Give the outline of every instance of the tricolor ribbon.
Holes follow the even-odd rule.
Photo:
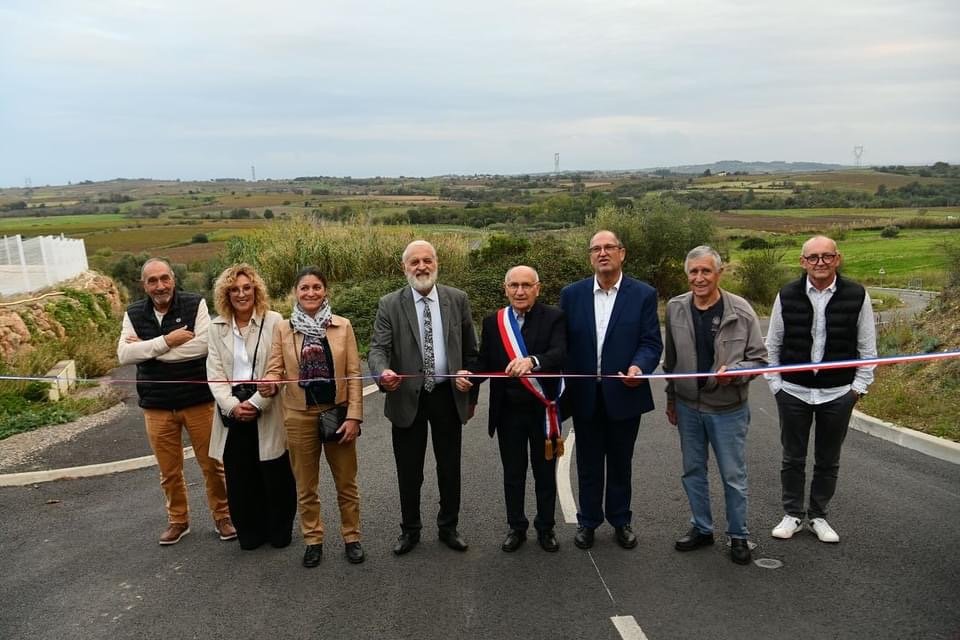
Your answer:
[[[550,460],[563,454],[563,443],[561,437],[561,420],[557,400],[548,398],[539,380],[535,377],[521,376],[518,381],[545,406],[544,426],[545,438],[545,458]],[[523,339],[515,313],[512,307],[508,306],[497,311],[497,324],[504,349],[510,362],[518,358],[528,357],[528,352]],[[564,393],[565,385],[561,376],[557,399]]]
[[[632,376],[637,379],[681,379],[715,377],[755,376],[765,374],[873,366],[909,363],[919,363],[960,358],[960,350],[915,354],[909,354],[871,358],[771,366],[728,370],[721,374],[715,372],[691,372],[651,373]],[[365,380],[376,381],[378,376],[367,374],[304,379],[299,378],[265,379],[215,379],[193,380],[163,379],[146,381],[133,378],[107,377],[97,378],[2,374],[0,381],[33,381],[50,382],[57,381],[102,384],[130,384],[141,382],[152,384],[264,383],[287,384],[300,382]],[[622,374],[606,374],[598,376],[594,373],[583,374],[538,372],[527,374],[523,379],[544,379],[585,378],[624,379]],[[490,378],[512,378],[508,373],[499,372],[471,372],[471,376]],[[421,378],[422,373],[398,373],[398,378]],[[444,375],[437,373],[436,378],[456,379],[460,374],[453,373]]]

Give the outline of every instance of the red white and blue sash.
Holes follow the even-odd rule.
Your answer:
[[[518,378],[521,384],[545,406],[545,421],[544,430],[547,443],[547,460],[552,459],[554,452],[557,458],[562,455],[563,449],[561,437],[561,420],[557,400],[563,394],[565,387],[564,382],[561,377],[557,398],[552,400],[548,398],[540,382],[536,377],[528,376],[522,376]],[[520,329],[516,315],[512,307],[508,306],[497,311],[497,324],[504,349],[510,362],[519,357],[527,357],[528,353]]]

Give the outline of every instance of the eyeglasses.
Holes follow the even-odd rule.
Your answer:
[[[807,262],[814,264],[821,262],[828,265],[834,262],[839,255],[835,253],[825,253],[823,254],[815,254],[803,256],[803,259]]]
[[[605,245],[601,245],[591,246],[588,251],[592,254],[599,254],[602,252],[611,253],[616,250],[622,249],[622,246],[613,244],[609,244]]]
[[[243,287],[232,287],[227,290],[227,293],[232,296],[237,296],[242,293],[246,295],[251,295],[254,291],[254,287],[251,285],[246,285]]]
[[[531,283],[520,283],[513,282],[506,284],[506,288],[511,291],[526,290],[531,290],[540,284],[539,282]]]

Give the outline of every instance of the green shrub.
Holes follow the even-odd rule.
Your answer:
[[[622,210],[606,204],[597,210],[596,215],[586,222],[592,233],[603,228],[615,232],[626,248],[625,272],[648,282],[657,289],[660,298],[666,299],[686,290],[686,280],[683,270],[683,261],[688,251],[696,246],[709,243],[713,235],[713,221],[705,211],[697,211],[671,200],[647,199],[637,204],[633,210]],[[587,241],[584,241],[584,254],[586,257]]]
[[[48,395],[49,383],[37,380],[32,380],[27,383],[23,392],[23,398],[28,401],[33,402],[41,402],[48,399]]]
[[[746,298],[759,304],[772,304],[780,288],[790,277],[780,262],[785,252],[771,248],[749,252],[742,257],[736,269],[736,274],[740,282],[740,293]]]
[[[895,225],[890,225],[883,228],[880,235],[884,238],[893,238],[898,236],[900,232],[900,228]]]
[[[739,246],[740,250],[747,250],[766,249],[770,247],[770,245],[765,239],[757,237],[748,237],[741,242]]]

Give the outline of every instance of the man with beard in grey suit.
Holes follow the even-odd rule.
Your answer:
[[[369,367],[381,390],[386,392],[385,415],[392,423],[392,441],[397,470],[402,516],[401,533],[393,550],[396,555],[406,554],[418,544],[422,527],[420,512],[420,494],[429,425],[436,462],[440,504],[437,520],[440,540],[453,550],[466,551],[469,546],[457,530],[460,503],[462,426],[470,417],[467,390],[458,388],[449,375],[466,373],[478,357],[477,342],[468,299],[463,291],[437,283],[438,262],[435,248],[428,242],[418,239],[407,246],[402,255],[403,266],[409,285],[385,296],[379,301],[368,357]]]

